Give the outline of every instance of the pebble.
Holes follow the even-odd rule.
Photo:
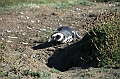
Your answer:
[[[61,25],[59,26],[64,26],[62,25]]]
[[[32,20],[29,22],[34,23],[36,22]]]
[[[27,27],[30,31],[32,28],[28,26]]]
[[[18,29],[20,29],[20,26],[17,26]]]
[[[46,29],[42,29],[38,28],[36,30],[42,31],[46,31]]]
[[[3,19],[1,18],[0,18],[1,21]]]
[[[25,14],[22,12],[20,12],[20,14]]]
[[[40,22],[40,20],[37,20],[37,22]]]
[[[79,8],[76,8],[76,10],[79,10]]]
[[[20,16],[22,18],[25,16]]]
[[[7,33],[11,33],[11,31],[10,30],[6,30]]]
[[[29,43],[22,42],[22,44],[27,45]]]
[[[29,19],[31,17],[26,16],[26,19]]]
[[[46,31],[46,29],[41,29],[44,31]]]
[[[46,50],[50,51],[54,51],[56,49],[53,47],[51,47]]]
[[[23,54],[23,57],[27,57],[27,55],[25,54]]]
[[[26,33],[22,33],[22,35],[26,35]]]
[[[9,42],[13,42],[9,40],[5,41],[9,43]]]
[[[110,6],[112,6],[112,4],[107,4]]]
[[[14,39],[19,38],[17,37],[8,36],[9,38],[13,38]]]
[[[1,38],[1,40],[6,40],[3,38]]]

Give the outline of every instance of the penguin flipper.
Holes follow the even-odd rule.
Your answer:
[[[78,35],[78,33],[74,31],[72,31],[74,37],[78,39],[82,39],[82,37]]]

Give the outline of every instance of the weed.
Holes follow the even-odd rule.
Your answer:
[[[101,68],[99,69],[98,70],[99,73],[106,72],[106,74],[109,70],[110,69]]]
[[[14,67],[10,69],[11,70],[5,71],[1,70],[0,73],[0,77],[4,77],[5,76],[9,77],[13,74],[17,74],[19,70],[20,69],[18,69]]]
[[[120,70],[115,72],[114,71],[114,75],[120,78]]]
[[[24,73],[25,76],[29,75],[35,77],[36,77],[40,78],[38,77],[43,78],[47,78],[52,76],[51,73],[46,72],[42,71],[38,72],[34,72],[30,70],[25,70]]]
[[[0,45],[0,49],[4,50],[6,47],[6,41],[1,41]]]
[[[8,76],[8,72],[4,71],[0,71],[0,77]]]

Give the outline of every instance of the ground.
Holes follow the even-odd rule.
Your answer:
[[[50,36],[58,27],[63,26],[68,26],[74,29],[80,36],[84,37],[85,34],[90,27],[91,26],[87,26],[83,27],[86,23],[91,22],[100,12],[104,12],[110,10],[112,10],[120,7],[115,7],[116,3],[111,4],[107,3],[95,3],[95,5],[90,6],[86,6],[78,5],[76,6],[63,9],[54,7],[42,6],[32,5],[34,6],[28,7],[24,7],[19,9],[8,11],[0,11],[0,42],[1,46],[0,55],[1,56],[0,61],[0,71],[4,73],[7,72],[7,76],[6,76],[2,74],[1,77],[3,79],[7,79],[8,77],[11,79],[33,79],[38,78],[38,76],[34,77],[35,76],[30,76],[30,74],[25,75],[24,70],[28,70],[32,72],[40,72],[41,74],[40,78],[63,79],[67,78],[72,79],[74,78],[79,79],[88,79],[86,78],[93,79],[119,79],[120,77],[120,70],[99,68],[96,68],[95,62],[92,62],[92,63],[88,65],[84,64],[84,59],[85,59],[83,55],[80,54],[83,52],[76,51],[78,50],[74,47],[77,45],[77,41],[71,42],[73,43],[65,44],[55,45],[51,43],[50,44],[46,42],[49,38]],[[75,56],[79,54],[79,57]]]

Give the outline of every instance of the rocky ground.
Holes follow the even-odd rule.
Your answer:
[[[78,79],[88,79],[86,78],[95,79],[100,79],[98,78],[105,79],[119,79],[120,77],[120,70],[116,70],[100,68],[92,68],[97,66],[96,65],[94,61],[87,65],[83,63],[86,56],[87,52],[86,50],[85,54],[80,54],[83,52],[79,52],[75,47],[79,44],[77,44],[77,41],[67,44],[54,45],[53,43],[48,43],[46,42],[47,40],[50,36],[58,27],[63,26],[68,26],[74,29],[79,35],[83,37],[87,31],[90,27],[91,26],[87,26],[83,27],[87,23],[92,22],[100,12],[104,12],[106,11],[113,10],[116,8],[120,8],[115,6],[118,3],[111,3],[113,4],[105,3],[95,3],[95,5],[89,6],[83,6],[79,5],[72,7],[63,9],[54,7],[42,6],[32,5],[34,6],[28,7],[22,7],[24,8],[8,11],[0,11],[0,42],[1,46],[0,53],[0,66],[1,76],[0,78],[7,79],[7,78],[14,79],[33,79],[38,77],[31,76],[29,75],[25,76],[23,71],[28,70],[34,72],[40,72],[41,74],[40,78],[63,79],[67,78],[71,79],[75,78]],[[117,77],[116,75],[117,72]]]

